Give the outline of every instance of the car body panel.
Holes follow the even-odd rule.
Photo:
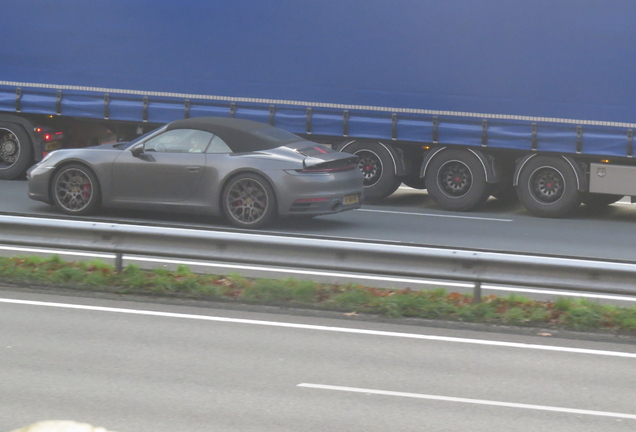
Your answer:
[[[136,157],[129,151],[120,151],[111,165],[112,193],[111,202],[146,202],[173,203],[186,201],[195,195],[206,170],[206,155],[201,153],[144,153]]]

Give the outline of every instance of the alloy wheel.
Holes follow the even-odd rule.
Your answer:
[[[243,224],[252,224],[257,222],[263,218],[267,212],[269,203],[268,193],[262,184],[256,180],[251,178],[242,178],[231,185],[227,195],[227,208],[232,217]]]
[[[77,168],[70,168],[60,173],[56,178],[54,190],[56,201],[63,209],[72,212],[80,212],[90,205],[93,196],[94,186],[88,174]]]

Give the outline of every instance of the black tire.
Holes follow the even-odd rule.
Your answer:
[[[582,203],[589,207],[593,209],[598,209],[607,207],[607,206],[616,202],[623,198],[623,195],[604,194],[590,193],[585,193],[582,197]]]
[[[25,130],[19,124],[0,122],[0,180],[7,180],[14,179],[23,175],[32,163],[33,159],[33,152],[31,140]]]
[[[342,151],[354,154],[360,157],[358,166],[364,177],[364,201],[371,201],[378,200],[388,196],[395,192],[402,182],[400,178],[396,176],[394,161],[386,147],[379,143],[373,142],[354,142],[344,147]]]
[[[97,178],[90,168],[80,164],[70,164],[62,167],[56,172],[51,183],[51,196],[56,207],[66,214],[75,215],[87,215],[95,213],[99,208],[101,204],[101,189]]]
[[[442,151],[434,156],[429,163],[424,176],[429,195],[441,209],[453,211],[470,211],[482,205],[490,195],[490,186],[486,181],[486,176],[483,165],[477,156],[470,151],[450,149]]]
[[[277,212],[276,207],[276,197],[273,189],[268,182],[260,175],[253,173],[244,173],[231,178],[225,186],[222,195],[222,208],[226,217],[232,225],[242,228],[249,228],[253,229],[260,228],[272,222],[276,216]]]
[[[556,218],[566,216],[574,212],[581,204],[582,195],[577,189],[577,180],[575,171],[565,159],[557,157],[543,156],[534,156],[520,170],[517,192],[520,201],[534,216]]]

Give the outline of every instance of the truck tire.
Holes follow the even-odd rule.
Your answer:
[[[623,198],[623,195],[604,194],[594,193],[585,193],[582,197],[582,203],[589,207],[593,209],[599,209],[607,207],[607,206],[616,202]]]
[[[31,140],[22,126],[12,123],[0,122],[0,180],[8,180],[17,178],[23,175],[32,162],[32,157],[33,153]]]
[[[572,213],[581,205],[582,193],[578,191],[576,174],[571,165],[564,158],[545,156],[537,156],[530,159],[521,169],[519,175],[517,191],[519,199],[526,209],[536,216],[555,218],[566,216]]]
[[[388,196],[395,192],[402,182],[401,178],[396,176],[394,161],[389,151],[384,145],[374,142],[354,142],[345,146],[341,151],[351,153],[359,157],[358,166],[364,177],[364,200],[367,201],[379,200]]]
[[[434,156],[428,164],[424,178],[426,183],[429,195],[441,209],[453,211],[467,211],[475,209],[486,201],[490,195],[490,186],[486,181],[486,176],[484,168],[478,157],[469,151],[454,149],[447,149]]]

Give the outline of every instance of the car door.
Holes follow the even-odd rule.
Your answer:
[[[113,200],[122,202],[175,203],[187,200],[195,194],[204,174],[206,163],[205,149],[212,138],[212,134],[204,131],[185,129],[177,129],[164,132],[134,146],[117,157],[112,167]]]

